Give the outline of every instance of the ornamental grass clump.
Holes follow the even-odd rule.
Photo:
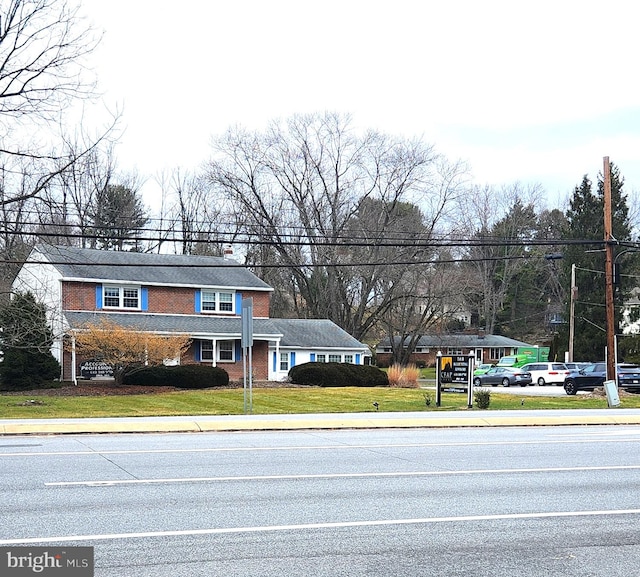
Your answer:
[[[420,373],[419,368],[415,365],[400,366],[400,365],[395,364],[390,367],[389,368],[387,373],[390,386],[401,388],[418,388],[418,380]]]

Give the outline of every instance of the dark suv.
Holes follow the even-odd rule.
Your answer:
[[[600,362],[592,364],[577,371],[573,371],[565,378],[564,385],[565,392],[569,395],[574,395],[580,390],[592,390],[602,385],[606,379],[606,363]],[[640,392],[640,366],[629,364],[619,364],[617,367],[617,375],[618,387],[630,391],[636,391]]]

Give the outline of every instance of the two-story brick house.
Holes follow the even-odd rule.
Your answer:
[[[84,359],[77,358],[72,343],[62,346],[71,329],[78,329],[90,322],[105,318],[123,326],[160,334],[188,334],[192,343],[180,363],[207,363],[224,368],[234,380],[243,376],[241,339],[242,331],[241,309],[243,300],[251,298],[253,313],[253,375],[256,380],[282,380],[292,365],[310,361],[363,363],[370,354],[369,349],[329,320],[289,319],[269,319],[269,301],[273,289],[243,266],[232,260],[218,257],[137,253],[39,245],[32,252],[13,283],[13,291],[32,292],[48,309],[55,340],[52,352],[62,365],[62,380],[76,380],[80,375],[79,366]]]

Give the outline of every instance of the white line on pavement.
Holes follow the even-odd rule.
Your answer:
[[[130,539],[165,537],[250,533],[284,531],[298,531],[341,528],[420,524],[472,522],[527,519],[582,517],[636,515],[640,514],[640,509],[624,509],[622,510],[609,510],[521,513],[467,516],[380,520],[314,523],[302,524],[247,527],[213,528],[203,529],[158,531],[85,535],[71,535],[25,538],[0,540],[0,545],[10,545],[61,542],[79,542],[105,540]]]
[[[611,438],[594,439],[593,437],[587,438],[580,438],[525,441],[498,441],[476,442],[463,441],[459,442],[428,443],[380,444],[363,444],[353,445],[343,444],[291,446],[249,447],[220,447],[189,449],[150,449],[128,450],[93,450],[71,451],[30,452],[0,453],[0,458],[5,457],[69,456],[150,454],[209,453],[286,451],[321,450],[342,450],[398,448],[422,448],[466,446],[472,447],[485,446],[505,446],[559,444],[575,444],[599,442],[613,442],[617,443],[623,440],[633,442],[640,441],[640,437],[631,436],[627,439]]]
[[[327,479],[352,478],[402,477],[437,476],[469,475],[538,473],[569,472],[587,472],[611,470],[640,470],[640,465],[621,465],[616,466],[561,467],[535,468],[493,469],[469,470],[413,471],[407,471],[356,473],[295,474],[281,475],[223,476],[213,477],[160,478],[154,479],[127,479],[45,482],[44,485],[50,487],[79,486],[104,486],[175,483],[218,482],[233,481],[290,480]]]

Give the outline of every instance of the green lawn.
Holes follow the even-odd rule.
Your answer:
[[[90,397],[20,396],[0,395],[0,418],[59,418],[92,417],[192,415],[231,415],[244,413],[244,393],[242,389],[225,390],[183,391],[152,394]],[[254,388],[253,393],[253,414],[333,413],[338,412],[372,412],[376,410],[374,404],[378,402],[378,410],[387,412],[467,410],[467,395],[462,393],[443,393],[441,407],[435,407],[435,391],[423,389],[371,388],[346,387],[342,388],[311,388]],[[594,398],[583,396],[539,397],[504,394],[491,391],[490,409],[507,410],[593,408],[607,408],[606,398]],[[640,394],[621,398],[621,406],[625,408],[640,408]]]

